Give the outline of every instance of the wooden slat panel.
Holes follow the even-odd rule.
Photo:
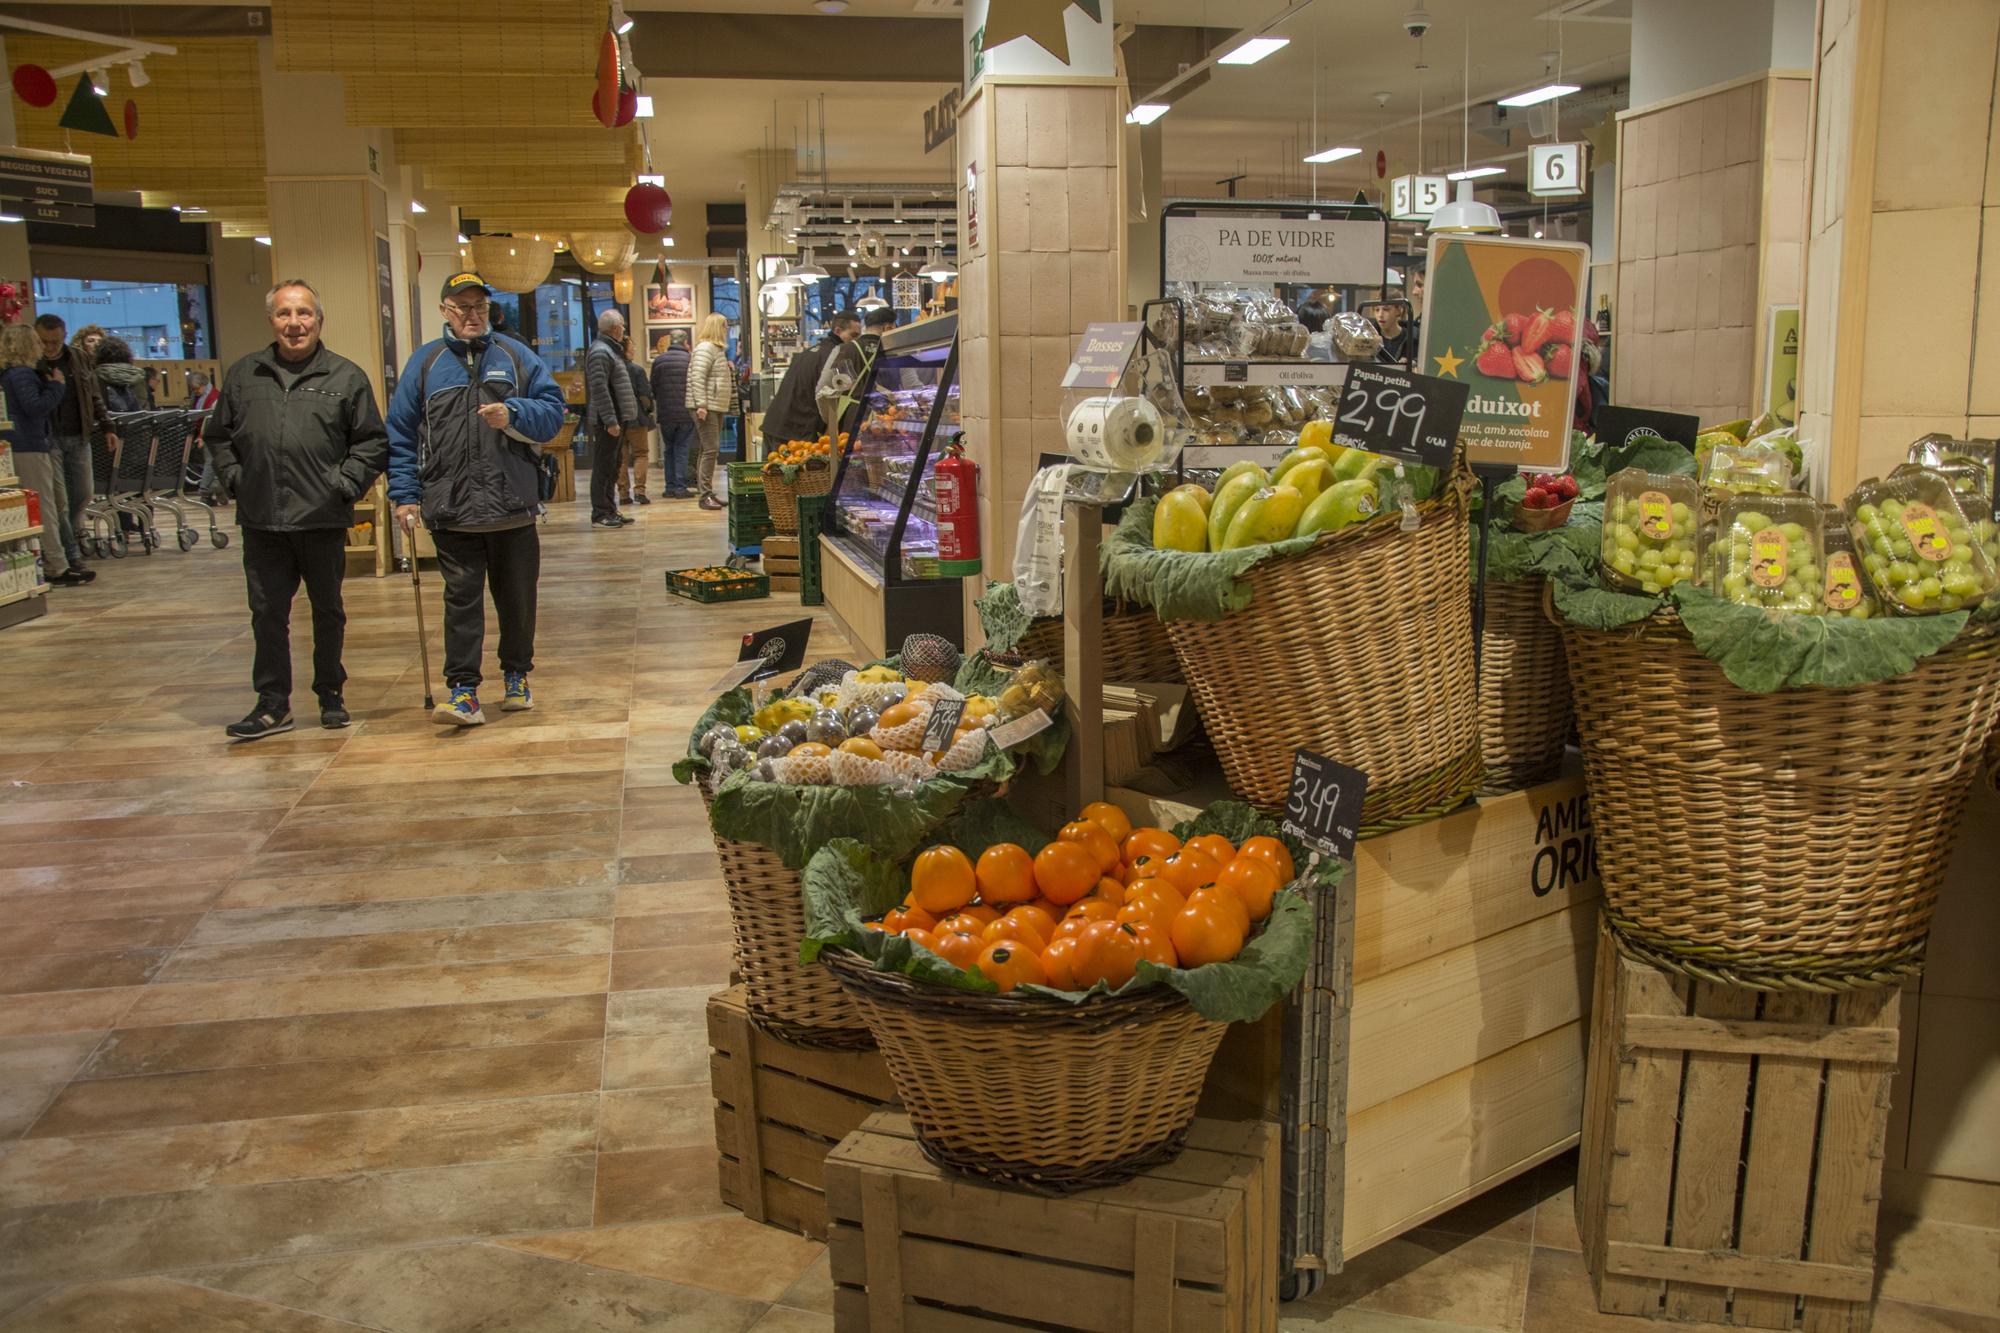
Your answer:
[[[484,75],[548,73],[569,75],[592,68],[607,14],[603,4],[587,0],[460,0],[412,6],[399,0],[273,0],[272,11],[276,66],[287,72],[455,74],[463,67]]]
[[[1732,1249],[1740,1162],[1742,1158],[1751,1058],[1748,1054],[1698,1051],[1688,1055],[1677,1153],[1671,1238],[1674,1246],[1683,1250],[1716,1251]],[[1727,1310],[1727,1290],[1707,1284],[1676,1281],[1669,1283],[1665,1305],[1670,1318],[1720,1322]],[[1703,983],[1695,987],[1695,1016],[1708,1019],[1748,1019],[1754,1017],[1758,995],[1753,991]]]
[[[1831,1028],[1823,1024],[1794,1024],[1717,1019],[1695,1016],[1633,1015],[1627,1021],[1624,1035],[1629,1045],[1654,1049],[1771,1055],[1892,1065],[1897,1062],[1900,1033],[1890,1028]]]
[[[1874,1067],[1835,1062],[1827,1069],[1824,1118],[1821,1126],[1808,1259],[1823,1264],[1874,1268],[1876,1216],[1881,1195],[1882,1146],[1889,1114],[1891,1079]],[[1828,1296],[1809,1296],[1805,1302],[1803,1326],[1807,1333],[1844,1333],[1869,1327],[1868,1292],[1853,1303]],[[1835,1023],[1894,1027],[1900,1019],[1900,990],[1844,993],[1834,1004]]]
[[[1795,1290],[1841,1301],[1868,1301],[1873,1287],[1872,1268],[1762,1259],[1668,1247],[1612,1243],[1608,1255],[1608,1271],[1638,1277],[1669,1279],[1672,1289],[1687,1284],[1699,1290],[1721,1290],[1725,1287],[1749,1287],[1762,1290]]]
[[[353,126],[462,128],[469,120],[462,90],[455,80],[438,78],[435,73],[407,74],[356,71],[347,75],[344,88],[347,122]],[[534,80],[534,96],[482,98],[475,121],[487,130],[557,128],[601,128],[590,105],[596,82],[593,73],[566,76],[547,75]]]
[[[1746,1154],[1738,1251],[1750,1258],[1796,1260],[1801,1256],[1812,1165],[1813,1136],[1805,1132],[1799,1116],[1804,1109],[1817,1106],[1822,1067],[1819,1058],[1765,1054],[1757,1060],[1749,1148]],[[1792,1328],[1798,1288],[1787,1286],[1773,1291],[1739,1290],[1732,1310],[1737,1321],[1754,1327]],[[1795,992],[1773,992],[1764,997],[1761,1027],[1818,1021],[1822,1031],[1833,1006],[1828,996]]]
[[[1676,1135],[1683,1056],[1625,1048],[1617,1048],[1618,1072],[1614,1090],[1612,1158],[1604,1189],[1604,1237],[1610,1243],[1662,1244],[1666,1240],[1670,1174],[1663,1164],[1671,1161]],[[1607,1017],[1614,1022],[1624,1013],[1685,1013],[1688,987],[1687,979],[1618,956],[1616,991],[1620,1002]],[[1656,1316],[1664,1285],[1660,1281],[1604,1274],[1599,1281],[1599,1306],[1605,1312]]]

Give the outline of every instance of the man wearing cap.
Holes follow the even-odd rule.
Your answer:
[[[540,546],[534,522],[541,508],[539,454],[563,425],[564,397],[537,355],[518,341],[490,330],[490,291],[476,272],[459,272],[448,278],[440,295],[446,335],[416,349],[400,377],[388,416],[390,497],[406,530],[421,521],[432,534],[445,587],[445,682],[450,696],[432,714],[441,725],[470,726],[485,722],[478,698],[485,633],[484,599],[490,586],[499,622],[498,658],[505,682],[504,711],[533,707],[526,677],[532,669]]]

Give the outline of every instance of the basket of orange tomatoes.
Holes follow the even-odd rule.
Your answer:
[[[1269,819],[1242,803],[1221,803],[1176,830],[1134,826],[1119,807],[1095,802],[1050,839],[997,801],[971,803],[910,861],[899,863],[851,839],[837,839],[816,854],[804,873],[807,927],[802,958],[823,962],[858,1003],[927,1155],[948,1168],[1058,1194],[1128,1179],[1178,1155],[1210,1063],[1229,1022],[1257,1020],[1294,990],[1307,968],[1314,926],[1306,892],[1333,887],[1342,868],[1309,863]]]
[[[767,457],[762,473],[767,504],[774,528],[780,533],[799,532],[798,497],[825,494],[831,490],[837,453],[844,456],[849,442],[847,434],[841,433],[837,445],[825,434],[814,440],[792,440],[785,443]]]

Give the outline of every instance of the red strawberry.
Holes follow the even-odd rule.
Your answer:
[[[1573,476],[1564,475],[1554,478],[1554,490],[1562,500],[1571,500],[1577,498],[1580,493],[1579,484]]]
[[[1561,503],[1560,497],[1549,491],[1536,489],[1529,491],[1524,498],[1523,503],[1525,507],[1533,509],[1548,509],[1556,507]]]
[[[1481,373],[1493,378],[1516,379],[1515,352],[1503,342],[1493,342],[1482,348],[1475,358],[1475,367]]]
[[[1528,317],[1518,314],[1508,314],[1501,321],[1506,341],[1511,345],[1517,346],[1522,344],[1524,331],[1528,323]]]
[[[1546,370],[1553,377],[1563,379],[1569,378],[1573,367],[1573,345],[1566,341],[1558,341],[1549,345],[1545,359]]]
[[[1573,310],[1566,308],[1552,313],[1548,336],[1551,341],[1567,345],[1574,343],[1576,331],[1576,322]]]
[[[1538,309],[1534,315],[1526,319],[1517,344],[1532,351],[1539,351],[1551,338],[1550,327],[1553,320],[1550,311]]]
[[[1548,378],[1547,368],[1539,355],[1525,347],[1511,349],[1516,371],[1515,378],[1529,384],[1540,384]]]

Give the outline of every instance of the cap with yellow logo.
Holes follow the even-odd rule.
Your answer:
[[[475,289],[490,297],[490,288],[476,272],[465,271],[453,274],[444,284],[440,296],[440,301],[447,300],[460,291]]]

